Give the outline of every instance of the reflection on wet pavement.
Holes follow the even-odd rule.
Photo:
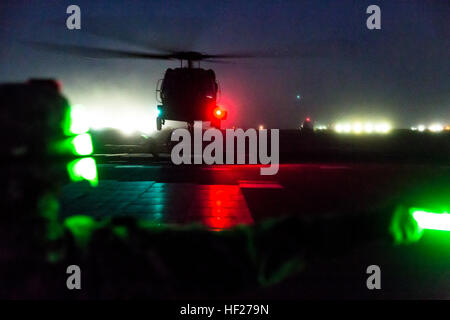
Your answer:
[[[231,185],[204,185],[198,186],[188,214],[189,220],[196,221],[200,221],[212,230],[219,230],[233,227],[240,224],[252,224],[253,220],[239,186]]]
[[[96,218],[131,216],[150,222],[169,224],[186,224],[196,222],[201,223],[213,230],[221,230],[233,227],[240,224],[253,224],[253,219],[238,185],[201,185],[185,183],[157,183],[153,181],[143,181],[129,182],[109,180],[101,180],[97,188],[91,188],[83,183],[73,183],[63,187],[62,200],[62,217],[80,214],[89,215]]]

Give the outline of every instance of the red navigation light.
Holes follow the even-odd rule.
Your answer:
[[[311,121],[309,117],[307,117],[306,120],[306,122],[310,122]]]
[[[221,108],[218,105],[213,111],[213,113],[214,117],[220,120],[225,119],[226,115],[226,111]]]

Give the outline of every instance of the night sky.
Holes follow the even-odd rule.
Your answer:
[[[193,1],[111,1],[21,1],[0,3],[0,81],[22,81],[32,77],[53,77],[62,81],[65,94],[73,104],[81,103],[94,113],[120,114],[125,112],[131,117],[153,112],[156,106],[155,91],[157,79],[162,78],[166,68],[179,66],[177,61],[162,61],[119,59],[95,59],[47,52],[25,45],[20,41],[51,41],[57,43],[90,45],[118,49],[146,49],[126,42],[136,41],[210,53],[253,51],[290,56],[276,59],[248,59],[229,64],[202,63],[202,67],[215,69],[221,88],[221,103],[230,111],[227,126],[255,127],[259,124],[275,128],[297,128],[302,117],[309,116],[324,124],[346,119],[388,119],[398,128],[436,121],[450,124],[450,2],[446,0],[426,1],[409,0],[271,1],[256,0],[220,1],[203,0]],[[381,6],[382,29],[373,31],[366,28],[366,9],[371,3]],[[66,9],[71,3],[80,6],[82,15],[81,30],[67,30],[66,25]],[[335,43],[346,45],[337,49]],[[98,32],[111,37],[99,37]]]

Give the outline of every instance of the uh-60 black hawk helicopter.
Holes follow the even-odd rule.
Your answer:
[[[180,60],[180,67],[167,69],[163,79],[158,82],[156,90],[157,99],[161,104],[157,106],[158,114],[156,121],[157,131],[161,130],[166,120],[185,121],[191,127],[194,121],[210,121],[212,126],[220,129],[222,120],[227,119],[227,110],[217,105],[218,84],[215,73],[212,69],[204,69],[199,66],[201,61],[216,63],[223,63],[227,59],[250,58],[283,58],[320,57],[328,54],[332,52],[344,49],[344,53],[354,47],[344,42],[339,41],[325,44],[319,42],[310,44],[306,47],[302,45],[302,50],[297,50],[285,53],[249,52],[239,52],[220,54],[208,54],[195,51],[188,51],[178,50],[153,44],[135,42],[134,45],[144,45],[154,52],[110,49],[75,45],[40,42],[26,42],[32,46],[42,49],[81,56],[99,58],[114,58],[164,60]],[[122,40],[129,37],[124,36],[116,38]]]
[[[217,105],[218,84],[216,80],[215,72],[211,69],[205,69],[198,67],[194,67],[194,62],[200,63],[201,60],[229,57],[224,55],[208,55],[197,52],[179,52],[172,54],[174,58],[179,59],[181,63],[181,67],[172,69],[172,68],[167,69],[163,79],[157,84],[157,100],[163,104],[158,105],[158,115],[156,121],[157,130],[161,130],[162,126],[166,120],[172,120],[185,121],[191,125],[195,120],[210,121],[212,127],[221,128],[221,121],[227,119],[227,111],[223,108]],[[183,68],[183,61],[188,62]]]
[[[212,69],[204,69],[200,67],[200,62],[224,62],[223,59],[249,58],[259,56],[246,53],[214,54],[208,54],[192,51],[173,51],[165,50],[161,53],[156,53],[98,48],[74,45],[67,45],[38,42],[33,42],[32,46],[47,50],[98,58],[128,58],[162,60],[180,60],[180,67],[167,69],[163,78],[158,82],[156,91],[158,100],[161,104],[157,106],[158,114],[156,121],[157,131],[161,130],[166,120],[183,121],[192,126],[194,121],[210,121],[212,127],[221,128],[221,120],[227,119],[227,111],[222,107],[217,105],[218,86],[215,73]]]

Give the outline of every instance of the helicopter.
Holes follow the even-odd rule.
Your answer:
[[[221,129],[221,121],[226,120],[228,113],[222,106],[217,105],[217,99],[219,87],[214,70],[201,68],[200,61],[224,63],[223,59],[249,58],[257,57],[257,55],[246,53],[209,54],[193,51],[170,51],[166,49],[155,49],[163,53],[108,49],[102,48],[39,42],[32,42],[32,46],[47,50],[97,58],[127,58],[161,60],[180,60],[180,67],[167,69],[163,78],[158,81],[156,88],[156,100],[160,103],[157,107],[156,127],[159,132],[166,120],[170,120],[187,122],[189,127],[193,127],[194,121],[209,121],[214,128]]]
[[[196,121],[210,121],[212,127],[219,129],[221,128],[221,121],[227,119],[227,111],[222,107],[217,105],[217,96],[219,87],[216,78],[215,72],[211,69],[204,69],[199,67],[194,67],[194,62],[205,59],[205,55],[197,52],[182,52],[177,55],[182,65],[178,68],[170,68],[166,70],[164,78],[158,81],[156,92],[158,102],[163,103],[157,106],[158,114],[156,120],[156,127],[159,132],[166,120],[186,121],[190,127]],[[183,60],[187,61],[186,66],[183,66]]]
[[[163,78],[156,83],[156,99],[159,103],[157,107],[156,128],[160,132],[166,120],[170,120],[186,122],[191,129],[195,121],[209,121],[212,127],[220,129],[222,121],[227,119],[228,113],[225,108],[217,104],[219,88],[218,82],[214,70],[201,68],[200,63],[203,61],[209,63],[229,63],[229,60],[244,58],[302,58],[327,56],[331,53],[347,53],[354,46],[344,41],[335,41],[330,43],[314,42],[308,43],[308,46],[302,45],[299,49],[291,50],[280,50],[232,52],[216,54],[211,54],[188,50],[171,45],[167,46],[158,42],[136,40],[128,34],[120,32],[112,34],[108,31],[96,30],[87,33],[102,37],[129,43],[146,48],[139,51],[93,47],[70,44],[61,44],[44,42],[24,41],[35,48],[50,51],[93,58],[110,58],[179,61],[180,67],[167,69]],[[333,50],[329,49],[330,45]]]

